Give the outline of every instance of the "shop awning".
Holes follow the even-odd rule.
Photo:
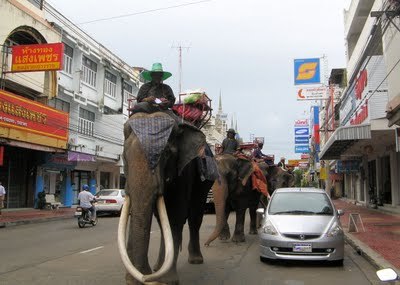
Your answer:
[[[361,125],[340,127],[336,129],[332,136],[328,140],[321,150],[320,155],[320,160],[327,160],[340,159],[340,155],[348,148],[353,144],[359,140],[364,140],[371,139],[371,124]]]

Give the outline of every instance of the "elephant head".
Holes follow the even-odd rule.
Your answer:
[[[293,174],[279,167],[275,166],[268,166],[266,169],[267,175],[266,175],[268,186],[268,188],[271,195],[276,189],[289,187],[293,187],[294,185],[295,180]]]
[[[176,212],[164,203],[164,197],[168,205],[168,198],[180,195],[181,199],[186,199],[186,193],[179,190],[183,184],[179,178],[182,171],[204,151],[205,136],[201,132],[186,125],[178,125],[168,114],[161,112],[150,113],[138,113],[132,116],[126,123],[124,127],[124,134],[125,138],[123,156],[125,174],[127,178],[125,187],[127,195],[121,216],[118,231],[118,245],[122,260],[128,272],[127,279],[131,280],[131,276],[141,283],[145,283],[160,279],[171,272],[171,268],[176,268],[176,262],[180,236],[177,229],[183,226],[186,217],[182,214],[178,222],[173,218],[169,220],[168,215]],[[160,223],[164,240],[164,245],[165,255],[157,266],[159,270],[153,273],[149,265],[147,255],[148,250],[152,217],[154,211]],[[127,245],[125,240],[128,219],[130,223],[130,231]],[[128,217],[130,213],[130,221]]]

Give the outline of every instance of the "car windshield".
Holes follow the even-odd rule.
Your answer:
[[[99,191],[96,195],[97,196],[118,196],[118,190],[103,190]]]
[[[286,192],[281,193],[276,193],[272,198],[268,213],[272,215],[327,215],[332,216],[334,212],[330,201],[326,194],[322,193],[292,192],[294,193]]]

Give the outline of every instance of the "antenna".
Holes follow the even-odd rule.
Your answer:
[[[185,49],[189,50],[190,46],[184,46],[181,45],[177,46],[172,46],[172,48],[178,49],[179,53],[179,94],[183,93],[182,92],[182,49],[187,48]]]

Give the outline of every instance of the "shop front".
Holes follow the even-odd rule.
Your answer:
[[[3,148],[3,159],[0,166],[0,178],[6,188],[7,193],[6,198],[6,207],[11,208],[33,207],[35,203],[38,193],[44,190],[44,182],[43,171],[40,166],[45,164],[49,153],[56,153],[65,152],[67,144],[68,134],[69,114],[55,109],[35,101],[30,100],[0,89],[0,143]],[[54,179],[52,175],[48,176],[48,187],[53,187]]]

